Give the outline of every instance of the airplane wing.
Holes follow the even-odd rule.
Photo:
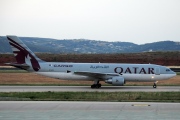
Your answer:
[[[104,79],[111,78],[115,76],[121,76],[119,74],[115,73],[105,73],[91,72],[86,71],[83,71],[79,72],[73,72],[75,73],[73,74],[86,76],[99,79]]]

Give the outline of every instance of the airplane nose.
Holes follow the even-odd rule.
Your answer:
[[[171,69],[170,70],[170,75],[171,73],[173,77],[177,75],[175,71]]]
[[[176,72],[172,71],[171,70],[172,74],[173,77],[177,75]]]
[[[174,74],[175,77],[177,75],[175,71]]]

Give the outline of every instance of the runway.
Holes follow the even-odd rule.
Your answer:
[[[56,92],[98,92],[96,91],[101,92],[180,92],[180,86],[159,86],[156,88],[151,87],[153,86],[117,86],[119,87],[113,86],[102,86],[101,88],[97,89],[91,89],[90,86],[0,86],[0,92],[49,92],[47,91]]]
[[[50,120],[48,119],[57,120],[132,120],[130,119],[137,120],[145,119],[148,120],[179,120],[180,118],[179,112],[180,108],[180,103],[158,103],[136,102],[73,102],[51,101],[0,101],[0,119],[5,120]]]

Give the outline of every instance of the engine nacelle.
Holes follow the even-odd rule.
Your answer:
[[[122,77],[116,76],[118,77],[114,77],[111,79],[109,79],[105,81],[106,83],[111,84],[115,86],[123,86],[125,82],[123,77]]]

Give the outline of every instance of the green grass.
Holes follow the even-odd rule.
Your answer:
[[[129,102],[138,102],[142,101],[147,102],[180,102],[180,92],[11,92],[5,93],[7,92],[1,92],[0,95],[0,100],[24,100],[41,101],[39,100],[48,101],[104,101]]]

